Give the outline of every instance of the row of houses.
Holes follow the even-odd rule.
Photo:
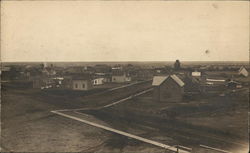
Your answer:
[[[242,83],[238,82],[233,79],[232,78],[228,80],[224,79],[216,79],[210,78],[206,75],[207,74],[202,72],[194,71],[190,75],[183,73],[167,75],[154,76],[153,79],[152,83],[153,89],[153,99],[156,101],[163,102],[161,101],[176,102],[181,101],[185,93],[198,93],[205,92],[209,90],[215,91],[218,90],[222,91],[228,89],[233,89],[242,88]],[[248,71],[243,67],[242,66],[238,72],[238,74],[243,76],[246,77],[248,76]]]
[[[32,79],[33,83],[33,88],[39,88],[43,89],[50,88],[60,88],[76,90],[89,90],[93,88],[93,86],[96,86],[101,85],[107,83],[120,83],[129,82],[131,81],[131,77],[125,73],[120,72],[120,73],[109,74],[101,73],[97,73],[93,75],[88,74],[84,73],[80,74],[68,75],[61,77],[55,77],[41,76],[35,77]]]

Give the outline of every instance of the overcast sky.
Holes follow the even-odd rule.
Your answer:
[[[249,57],[249,2],[221,1],[217,2],[199,1],[193,1],[189,2],[185,1],[123,1],[60,1],[12,1],[8,2],[4,1],[1,6],[1,13],[2,17],[1,22],[1,60],[5,62],[8,61],[172,61],[178,59],[182,61],[248,61]]]

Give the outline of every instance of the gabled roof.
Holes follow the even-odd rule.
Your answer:
[[[240,84],[240,83],[234,80],[231,80],[227,83],[230,84],[231,83]]]
[[[158,86],[164,82],[168,77],[169,76],[154,76],[152,84],[154,86]]]
[[[175,75],[171,75],[171,78],[181,87],[183,87],[185,84],[180,78]]]
[[[240,71],[244,70],[245,69],[246,70],[244,66],[241,66],[239,70]]]
[[[168,77],[170,77],[181,87],[183,87],[185,84],[180,78],[175,75],[171,75],[169,76],[154,76],[152,84],[154,86],[158,86],[162,84]]]
[[[244,66],[243,66],[239,69],[239,73],[248,73],[248,72]]]

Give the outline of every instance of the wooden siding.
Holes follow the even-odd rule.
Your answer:
[[[170,77],[164,81],[161,85],[155,87],[153,92],[154,100],[157,101],[164,101],[173,102],[177,102],[182,100],[182,98],[184,91],[183,87],[181,87]]]

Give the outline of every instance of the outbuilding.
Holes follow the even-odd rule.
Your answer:
[[[239,69],[239,73],[238,71],[239,75],[245,76],[243,77],[247,77],[249,74],[245,67],[243,66]]]
[[[176,102],[181,101],[184,93],[184,86],[185,84],[178,76],[174,75],[170,75],[166,76],[154,76],[152,84],[153,87],[154,85],[153,98],[156,101],[162,102],[160,101],[172,102]]]

